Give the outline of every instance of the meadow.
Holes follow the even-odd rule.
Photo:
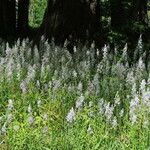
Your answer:
[[[18,40],[14,46],[10,48],[9,44],[5,44],[1,43],[0,48],[0,149],[3,150],[107,150],[138,150],[150,150],[150,62],[145,67],[145,52],[140,38],[134,54],[134,63],[129,65],[127,52],[128,48],[126,44],[123,50],[116,47],[114,54],[111,53],[108,44],[101,50],[96,49],[94,43],[89,48],[85,46],[78,46],[74,47],[74,54],[70,54],[66,47],[58,47],[52,41],[49,45],[47,41],[42,40],[39,46],[40,51],[37,48],[31,49],[31,44],[27,39],[21,42]],[[136,58],[140,56],[138,60]]]

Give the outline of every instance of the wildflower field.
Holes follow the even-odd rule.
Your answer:
[[[134,54],[135,62],[129,67],[127,51],[127,45],[122,49],[116,49],[114,54],[109,53],[110,49],[107,45],[101,50],[96,50],[93,43],[89,49],[85,46],[81,47],[80,46],[74,47],[74,53],[70,54],[68,50],[64,47],[62,48],[58,47],[53,43],[41,42],[39,46],[40,52],[37,48],[31,49],[31,45],[28,40],[21,42],[18,40],[14,46],[10,48],[8,44],[6,45],[0,44],[0,150],[108,150],[138,150],[150,150],[150,63],[145,66],[145,52],[140,38]],[[137,60],[137,56],[141,57]]]

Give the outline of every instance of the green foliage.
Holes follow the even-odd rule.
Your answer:
[[[33,27],[38,27],[42,22],[43,18],[47,5],[47,0],[30,0],[29,15],[29,25]]]
[[[21,45],[19,40],[11,50],[7,45],[5,50],[0,49],[5,52],[5,56],[0,56],[0,73],[0,149],[7,150],[49,150],[53,149],[64,150],[98,150],[113,149],[124,150],[129,149],[137,150],[150,149],[150,120],[149,116],[150,104],[150,68],[145,69],[145,65],[142,60],[145,56],[142,46],[142,42],[140,38],[136,51],[140,51],[141,58],[131,67],[128,66],[127,45],[119,54],[116,50],[114,56],[108,53],[109,47],[104,47],[101,54],[97,52],[95,57],[95,51],[94,45],[89,49],[85,47],[82,49],[74,48],[76,52],[72,55],[64,48],[56,47],[53,42],[50,44],[41,42],[40,49],[44,52],[41,61],[36,47],[31,53],[30,43],[24,41]],[[94,61],[96,56],[99,62]]]

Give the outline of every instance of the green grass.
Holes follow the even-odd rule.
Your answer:
[[[20,46],[19,42],[13,49],[6,48],[6,55],[0,58],[0,118],[0,145],[0,149],[5,150],[107,150],[132,150],[130,149],[146,150],[150,148],[150,130],[149,113],[150,107],[149,103],[150,99],[150,93],[149,72],[145,70],[143,62],[141,60],[145,58],[142,54],[140,61],[131,67],[127,66],[126,54],[119,56],[116,53],[113,58],[111,54],[107,54],[108,47],[103,48],[103,56],[97,55],[97,63],[93,56],[94,48],[78,49],[76,53],[72,55],[64,48],[59,48],[54,45],[42,44],[41,50],[45,51],[44,52],[41,66],[38,52],[35,48],[33,60],[31,60],[30,43],[24,41]],[[4,48],[0,48],[4,51]],[[72,109],[72,114],[70,113]]]

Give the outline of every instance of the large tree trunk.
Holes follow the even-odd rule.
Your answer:
[[[126,18],[125,11],[123,5],[123,0],[112,0],[110,1],[111,13],[111,25],[112,29],[117,30],[123,29],[125,27],[126,23]]]
[[[50,38],[54,37],[56,44],[63,44],[66,39],[73,41],[80,40],[83,42],[87,40],[98,40],[98,36],[96,34],[100,32],[100,11],[99,0],[88,0],[90,1],[84,0],[54,0],[56,1],[49,0],[47,8],[44,17],[43,22],[41,26],[39,31],[38,36],[44,35],[47,39],[52,39]]]
[[[28,36],[28,18],[29,4],[29,0],[18,0],[18,13],[17,24],[17,28],[18,36],[20,37],[24,37]]]
[[[15,7],[16,3],[15,5],[15,0],[1,0],[0,3],[0,37],[7,39],[8,40],[13,38],[11,37],[15,37],[16,23],[16,12]]]

